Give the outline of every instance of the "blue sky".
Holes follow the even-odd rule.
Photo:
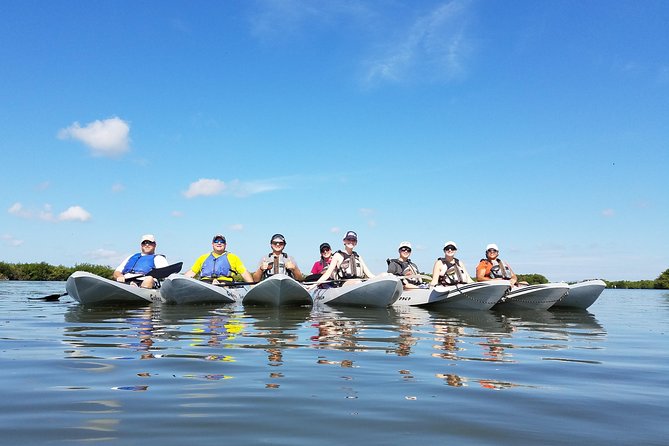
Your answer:
[[[223,232],[231,249],[251,268],[268,252],[270,236],[277,231],[287,236],[287,250],[306,271],[318,257],[318,245],[325,240],[338,248],[347,229],[359,232],[359,251],[374,273],[386,270],[385,258],[396,256],[399,241],[412,241],[414,262],[428,272],[447,239],[459,243],[458,257],[473,271],[487,243],[495,242],[517,273],[541,273],[553,281],[586,279],[653,279],[669,267],[667,169],[669,165],[669,1],[440,1],[243,0],[222,2],[150,1],[80,2],[0,1],[0,70],[1,166],[0,261],[72,265],[85,262],[114,265],[137,249],[141,234],[155,233],[159,252],[188,265],[209,249],[212,234]]]

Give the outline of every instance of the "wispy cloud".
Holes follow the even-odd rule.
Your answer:
[[[180,218],[184,215],[182,211],[175,210],[171,212],[171,216],[176,218]]]
[[[603,209],[601,212],[601,215],[606,218],[611,218],[615,216],[615,212],[614,209],[608,208],[607,209]]]
[[[359,211],[360,215],[367,221],[367,225],[370,227],[376,227],[377,224],[375,216],[376,215],[376,211],[375,209],[367,208],[360,208]]]
[[[53,222],[58,221],[88,221],[92,217],[90,213],[80,206],[72,206],[55,216],[52,210],[52,206],[48,204],[43,205],[42,209],[38,210],[26,209],[20,202],[17,202],[8,208],[8,213],[17,217],[25,219],[36,219]]]
[[[4,234],[0,237],[3,241],[3,242],[6,246],[15,247],[21,246],[24,242],[24,240],[20,240],[9,234]]]
[[[129,135],[130,127],[128,123],[117,117],[107,119],[94,121],[82,127],[78,121],[66,128],[61,129],[58,133],[58,138],[63,139],[73,139],[78,140],[90,148],[92,156],[113,157],[117,157],[129,151],[130,149],[130,142]]]
[[[116,183],[111,186],[111,191],[115,193],[117,193],[121,192],[125,190],[125,186],[123,184],[119,183]]]
[[[432,81],[450,80],[460,78],[466,73],[466,63],[472,51],[472,44],[466,33],[470,9],[470,0],[455,0],[443,4],[415,20],[400,37],[385,48],[379,55],[371,57],[364,63],[366,67],[365,84],[372,85],[382,82],[400,82],[417,78]]]
[[[227,183],[218,179],[199,179],[189,185],[187,190],[182,194],[187,198],[194,198],[200,196],[230,195],[237,197],[243,197],[286,188],[276,180],[264,180],[244,182],[236,179]]]
[[[244,227],[243,224],[237,223],[238,224],[233,224],[229,226],[229,229],[232,231],[238,232],[243,231]]]

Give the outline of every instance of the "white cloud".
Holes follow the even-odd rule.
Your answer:
[[[24,240],[17,239],[13,236],[9,234],[4,234],[0,237],[4,242],[5,246],[16,247],[21,246],[24,242]]]
[[[57,136],[61,139],[72,139],[79,140],[91,149],[92,155],[97,156],[114,157],[119,156],[129,151],[129,132],[130,128],[128,123],[117,117],[104,120],[97,120],[88,124],[83,127],[77,122],[66,128],[60,130]]]
[[[232,195],[236,197],[243,197],[284,188],[284,186],[268,181],[259,181],[243,182],[235,179],[227,183],[217,179],[200,179],[195,182],[190,184],[188,190],[182,194],[187,198],[193,198],[199,196],[211,196],[224,194],[228,195]]]
[[[208,196],[219,195],[225,190],[225,186],[224,182],[216,179],[200,179],[195,182],[190,184],[188,190],[182,194],[187,198],[193,198],[199,196]]]
[[[602,209],[601,215],[606,218],[611,218],[615,216],[615,212],[614,209],[608,208],[603,210]]]
[[[114,183],[111,188],[112,192],[117,193],[121,192],[125,190],[125,186],[123,184],[119,183]]]
[[[36,184],[36,188],[38,191],[42,191],[46,190],[50,187],[50,183],[49,181],[45,181],[41,183],[40,182],[37,186]]]
[[[22,218],[28,218],[32,217],[32,215],[30,211],[26,210],[20,202],[17,202],[8,208],[8,213]]]
[[[58,220],[63,221],[87,221],[91,219],[91,214],[81,207],[79,206],[72,206],[58,215]]]
[[[184,215],[182,211],[175,210],[171,212],[171,216],[177,218],[183,217],[183,215]]]
[[[85,255],[95,263],[113,264],[114,266],[122,261],[124,257],[124,255],[112,250],[109,250],[100,248],[95,250],[92,250]]]
[[[229,229],[233,231],[237,231],[238,232],[243,231],[244,227],[243,224],[237,223],[239,224],[233,224],[229,226]]]
[[[342,230],[340,228],[335,226],[336,227],[332,227],[330,230],[331,233],[338,233]]]
[[[471,50],[471,46],[465,34],[468,16],[469,0],[455,0],[441,5],[412,23],[402,38],[386,49],[382,55],[370,58],[365,64],[367,66],[365,80],[370,85],[381,81],[400,82],[415,77],[431,80],[449,80],[461,77],[465,72],[465,63]]]

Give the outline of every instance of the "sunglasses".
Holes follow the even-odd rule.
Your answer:
[[[457,250],[457,248],[453,247],[455,246],[449,245],[444,248],[444,250],[458,251]]]
[[[218,244],[225,244],[226,242],[226,240],[224,239],[222,239],[218,238],[220,239],[215,239],[214,238],[213,243]]]
[[[492,253],[497,253],[498,251],[499,250],[492,249],[488,249],[487,252]]]
[[[285,242],[272,242],[272,245],[279,246],[284,246],[285,244]]]
[[[325,248],[323,249],[319,252],[323,253],[331,251],[331,249],[329,248]]]
[[[357,243],[357,239],[353,239],[347,238],[349,239],[344,239],[345,242],[353,243]]]
[[[406,252],[411,252],[412,250],[411,248],[403,247],[399,249],[399,251]]]
[[[142,246],[155,245],[155,242],[148,241],[145,240],[144,242],[143,240],[141,244]]]

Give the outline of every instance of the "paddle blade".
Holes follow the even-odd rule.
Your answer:
[[[41,297],[33,298],[28,298],[31,300],[55,301],[58,301],[60,297],[64,296],[68,294],[66,291],[65,293],[55,294],[53,294]]]
[[[180,262],[160,268],[155,268],[145,275],[150,276],[156,279],[162,279],[166,278],[171,274],[180,272],[183,264],[183,262]]]

